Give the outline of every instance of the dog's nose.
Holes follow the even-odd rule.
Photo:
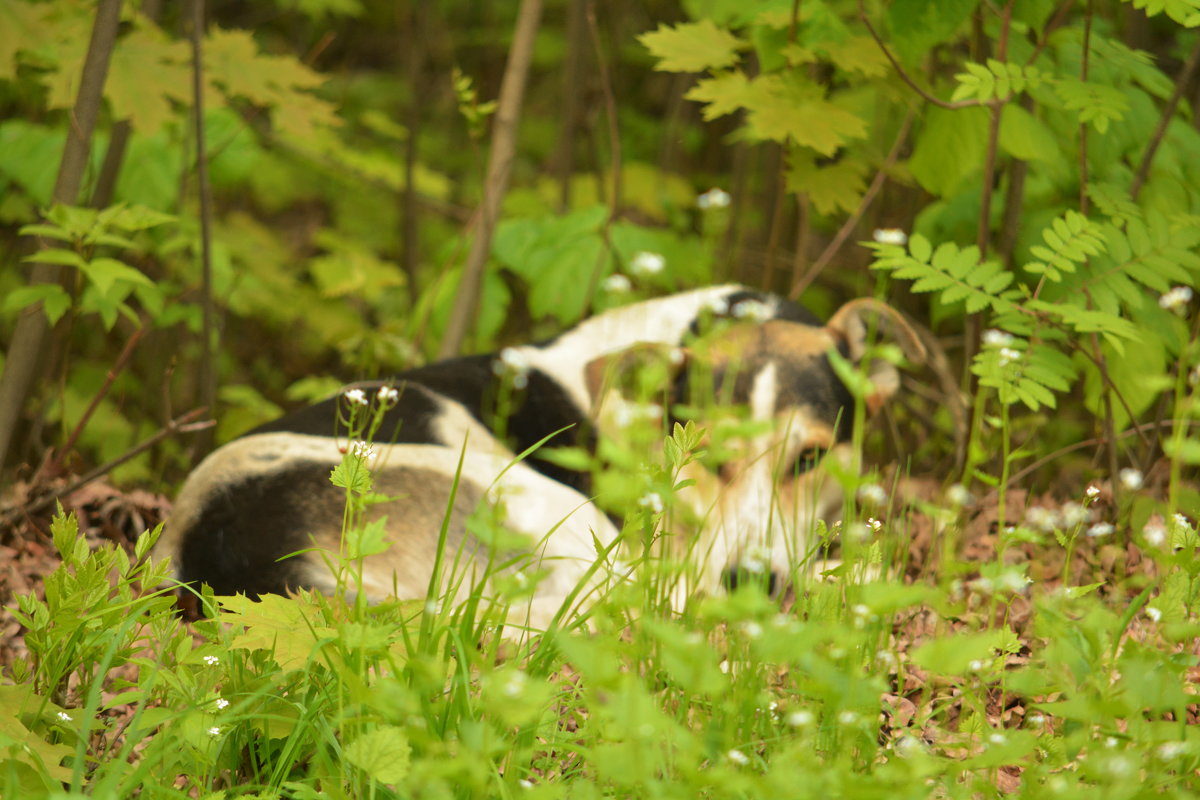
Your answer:
[[[724,581],[726,589],[731,592],[743,586],[756,586],[765,591],[770,595],[774,595],[781,583],[779,576],[773,570],[763,570],[751,571],[740,565],[736,564],[729,567],[726,572]]]

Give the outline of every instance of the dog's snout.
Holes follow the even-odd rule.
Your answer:
[[[750,569],[741,564],[734,564],[726,570],[724,582],[727,591],[732,592],[744,586],[755,586],[763,590],[768,594],[774,596],[781,583],[780,576],[772,570]]]

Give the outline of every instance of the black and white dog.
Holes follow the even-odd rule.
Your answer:
[[[355,398],[398,391],[374,438],[374,492],[393,498],[369,507],[369,519],[385,517],[389,549],[362,560],[361,589],[372,599],[425,597],[446,519],[445,549],[481,569],[489,551],[476,540],[471,519],[480,507],[502,510],[504,528],[531,537],[528,559],[509,562],[545,571],[526,607],[513,609],[535,626],[546,625],[597,559],[597,547],[610,548],[621,533],[591,499],[590,475],[561,466],[543,455],[561,444],[590,447],[626,417],[633,402],[613,377],[637,352],[658,348],[671,366],[662,414],[673,418],[672,403],[686,404],[699,375],[723,402],[744,405],[759,430],[718,465],[690,463],[681,477],[692,481],[678,496],[702,521],[700,539],[686,545],[700,559],[697,589],[716,590],[727,570],[749,551],[781,572],[806,550],[813,525],[841,503],[842,489],[835,481],[823,481],[814,457],[846,459],[854,398],[833,370],[830,351],[858,364],[868,349],[868,330],[888,331],[914,362],[925,355],[918,339],[897,313],[875,300],[851,301],[824,325],[802,306],[740,286],[725,285],[654,299],[605,312],[546,342],[438,362],[401,373],[390,381],[359,385]],[[345,491],[330,484],[330,474],[351,444],[337,421],[347,402],[342,395],[293,412],[217,449],[196,468],[182,488],[156,552],[171,556],[180,581],[209,583],[217,594],[277,592],[304,586],[331,592],[335,580],[329,566],[341,549]],[[886,360],[873,360],[865,369],[872,383],[864,402],[872,411],[898,390],[899,376]],[[690,344],[714,319],[721,320],[700,348]],[[542,442],[526,459],[514,458]]]

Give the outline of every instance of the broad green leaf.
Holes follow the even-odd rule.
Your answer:
[[[910,170],[920,185],[933,194],[942,197],[953,195],[962,182],[982,167],[987,138],[988,112],[980,107],[955,110],[930,108],[908,164]]]
[[[76,251],[59,248],[47,248],[25,257],[22,261],[73,267],[80,269],[86,268],[87,262]]]
[[[676,72],[699,72],[709,69],[724,69],[738,62],[738,50],[746,44],[743,40],[705,19],[694,23],[680,23],[672,27],[661,23],[656,31],[641,34],[637,39],[659,60],[655,69]]]
[[[321,641],[333,637],[334,629],[319,624],[318,610],[301,597],[283,597],[267,593],[256,601],[240,595],[220,598],[220,618],[223,623],[231,625],[236,632],[230,646],[235,649],[266,651],[283,670],[302,669],[313,658],[319,658],[318,646]]]
[[[1020,106],[1014,103],[1009,103],[1004,106],[1001,119],[999,144],[1004,151],[1016,158],[1028,161],[1038,161],[1057,162],[1063,157],[1056,137],[1047,125]]]
[[[861,118],[824,97],[824,88],[794,75],[784,76],[776,74],[757,77],[752,83],[744,104],[748,111],[747,124],[751,134],[756,138],[780,142],[791,141],[814,150],[823,155],[831,156],[849,140],[866,137],[866,126]]]
[[[175,103],[187,108],[193,104],[191,49],[185,40],[169,40],[158,28],[142,20],[122,39],[113,54],[105,87],[105,94],[110,104],[114,119],[128,119],[136,130],[148,133],[159,131],[178,116]],[[219,103],[221,98],[211,91],[205,101],[210,108]]]
[[[857,209],[866,187],[865,176],[869,166],[860,158],[848,156],[826,166],[818,166],[811,156],[801,151],[790,157],[787,178],[788,190],[794,193],[806,193],[816,211],[821,214],[850,213]]]
[[[5,298],[1,308],[6,313],[12,313],[38,302],[42,303],[43,311],[51,324],[56,324],[71,305],[71,297],[60,285],[52,283],[19,287],[10,291]]]
[[[705,120],[711,120],[734,112],[742,107],[749,89],[750,83],[745,74],[738,69],[709,78],[702,79],[684,96],[688,99],[707,104],[702,109],[702,114]]]
[[[138,270],[116,259],[101,256],[80,266],[101,293],[107,294],[116,282],[120,281],[147,286],[154,286],[153,282],[144,274]]]
[[[410,749],[405,729],[397,726],[382,726],[360,736],[348,744],[343,751],[346,760],[356,767],[364,771],[372,780],[386,784],[394,784],[403,781],[409,773]]]

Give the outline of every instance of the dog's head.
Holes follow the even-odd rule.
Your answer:
[[[700,517],[702,535],[695,545],[702,564],[701,584],[713,589],[729,570],[738,568],[783,575],[809,553],[815,523],[840,508],[844,489],[829,473],[851,469],[851,439],[858,401],[869,415],[880,408],[899,389],[894,350],[875,344],[892,338],[910,361],[922,361],[925,351],[914,331],[897,312],[879,301],[867,299],[847,303],[824,326],[792,318],[719,320],[708,332],[701,331],[682,348],[642,345],[587,365],[587,378],[601,435],[641,418],[694,419],[706,432],[706,456],[683,467],[680,478],[689,484],[678,496]]]

